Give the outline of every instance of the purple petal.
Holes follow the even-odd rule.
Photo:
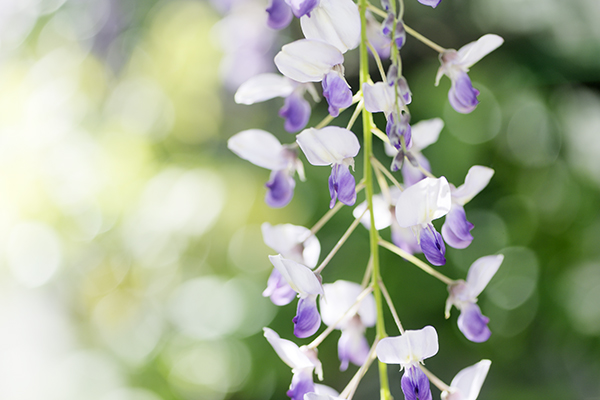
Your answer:
[[[418,2],[424,5],[430,6],[433,8],[437,7],[441,1],[442,0],[418,0]]]
[[[352,104],[352,93],[345,80],[340,75],[340,74],[334,71],[330,71],[325,77],[322,82],[323,92],[323,96],[326,98],[329,105],[328,112],[334,117],[338,117],[340,108],[346,108]]]
[[[411,92],[407,82],[405,78],[403,76],[399,77],[397,82],[398,86],[398,89],[405,103],[406,104],[410,104],[412,100]]]
[[[479,343],[482,342],[487,341],[491,335],[491,332],[487,325],[490,319],[482,315],[479,305],[470,302],[470,304],[462,308],[461,313],[458,319],[458,327],[468,340]]]
[[[298,18],[302,17],[302,16],[306,15],[310,17],[310,13],[313,9],[317,7],[319,2],[318,0],[288,0],[287,3],[291,6],[293,14]]]
[[[265,199],[265,201],[270,207],[279,208],[286,206],[291,200],[293,196],[295,184],[294,179],[284,170],[279,171],[273,171],[269,180],[265,185],[268,189]]]
[[[334,207],[336,200],[338,200],[344,204],[351,206],[355,204],[356,199],[355,180],[353,176],[346,165],[338,164],[334,164],[329,179],[329,188],[331,199],[330,208]]]
[[[421,249],[412,231],[408,228],[403,228],[399,226],[395,218],[393,218],[391,228],[391,238],[393,243],[400,248],[411,254],[413,254],[421,252]]]
[[[421,170],[413,166],[409,163],[403,165],[402,170],[403,182],[406,187],[410,187],[421,180],[425,178],[425,175],[421,171]],[[431,168],[429,163],[427,159],[421,154],[417,154],[416,156],[419,163],[423,168],[430,172],[431,172]]]
[[[401,49],[404,44],[406,40],[406,30],[405,32],[403,21],[398,20],[396,25],[395,36],[395,42],[397,46],[398,49]]]
[[[301,372],[293,374],[292,382],[289,389],[286,394],[293,400],[303,400],[306,393],[314,392],[315,390],[314,383],[312,377],[312,369],[309,373],[305,370],[299,371]]]
[[[466,72],[462,72],[452,81],[452,85],[448,95],[451,106],[458,112],[466,114],[472,112],[479,102],[477,98],[479,91],[473,88],[470,79]]]
[[[343,330],[338,343],[338,356],[341,362],[340,368],[341,372],[346,370],[350,361],[355,365],[359,366],[363,365],[367,358],[370,349],[367,340],[361,332],[354,329],[347,330]]]
[[[292,320],[295,325],[294,330],[294,335],[299,338],[306,338],[311,336],[316,333],[320,326],[321,322],[321,318],[317,308],[316,300],[316,296],[308,296],[310,297],[300,298],[298,302],[297,312],[296,316]]]
[[[262,295],[265,297],[270,297],[271,301],[276,305],[281,306],[289,304],[296,296],[296,292],[290,286],[277,269],[274,269],[268,279],[267,288],[263,291]]]
[[[294,92],[285,98],[284,106],[279,111],[279,116],[286,119],[284,127],[290,133],[296,132],[304,128],[308,122],[311,112],[311,105],[305,100],[303,96]]]
[[[389,115],[386,126],[386,133],[390,140],[390,143],[397,149],[401,149],[401,137],[404,137],[406,147],[408,150],[411,146],[411,139],[412,137],[411,132],[411,128],[409,124],[410,118],[409,114],[402,113],[398,119],[397,113],[393,113]]]
[[[441,236],[430,223],[426,228],[422,229],[420,235],[420,243],[421,249],[429,262],[434,265],[439,266],[446,264],[445,253],[445,246]]]
[[[463,207],[454,203],[450,211],[446,216],[445,222],[442,228],[442,235],[447,244],[454,248],[461,249],[468,247],[472,241],[473,237],[470,232],[474,226],[466,219],[466,215]]]
[[[432,395],[430,389],[430,384],[428,378],[418,366],[413,365],[406,370],[401,380],[401,387],[406,400],[432,400]]]
[[[395,17],[393,13],[389,12],[387,16],[382,23],[381,28],[381,33],[386,36],[389,36],[393,28],[393,25]]]
[[[266,10],[268,14],[267,24],[270,28],[278,30],[287,27],[293,18],[292,9],[286,4],[285,0],[271,0],[270,4]]]

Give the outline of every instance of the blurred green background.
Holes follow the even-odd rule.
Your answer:
[[[313,225],[328,208],[327,168],[307,167],[307,181],[298,183],[294,200],[285,209],[271,210],[263,202],[268,172],[234,156],[226,149],[226,140],[241,129],[262,128],[273,132],[285,144],[293,141],[277,114],[281,99],[244,107],[233,103],[234,88],[254,74],[274,70],[272,58],[282,45],[299,36],[298,22],[279,34],[264,27],[266,0],[165,1],[145,0],[1,0],[0,5],[0,398],[4,400],[93,400],[284,399],[292,374],[261,335],[265,325],[291,340],[294,305],[278,309],[261,295],[271,268],[259,229],[262,222]],[[424,151],[435,172],[459,186],[471,164],[494,167],[496,173],[490,185],[466,207],[475,240],[467,250],[449,250],[444,273],[453,278],[464,277],[471,262],[483,255],[502,253],[507,258],[480,300],[482,311],[491,318],[492,339],[482,345],[468,342],[456,328],[456,309],[449,321],[443,318],[446,287],[382,249],[382,273],[406,329],[435,325],[440,335],[440,351],[426,366],[447,382],[461,369],[486,357],[494,361],[479,399],[600,399],[600,24],[600,3],[596,0],[444,0],[436,10],[406,0],[405,22],[444,47],[458,48],[488,32],[504,36],[506,44],[473,67],[470,76],[481,92],[479,108],[467,117],[454,112],[447,102],[448,79],[433,87],[438,61],[435,53],[410,37],[402,52],[405,74],[413,93],[412,122],[440,116],[447,123],[437,143]],[[368,257],[367,232],[360,227],[324,272],[324,281],[361,279]],[[336,332],[319,349],[327,384],[341,391],[356,369],[338,372]],[[318,234],[325,256],[353,218],[347,206]],[[377,398],[378,376],[372,368],[359,388],[355,399]],[[356,50],[346,55],[346,73],[353,90],[357,89]],[[394,397],[401,399],[398,371],[389,369]],[[311,125],[326,115],[323,101],[314,108]],[[388,163],[379,142],[375,151]],[[387,333],[397,334],[390,317]],[[344,125],[350,116],[345,113],[336,124]]]

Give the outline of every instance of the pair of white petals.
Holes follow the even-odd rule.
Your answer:
[[[363,292],[363,288],[357,283],[341,280],[339,280],[331,284],[327,284],[323,285],[324,291],[324,295],[321,299],[320,304],[321,317],[323,322],[328,326],[336,326],[336,328],[342,330],[347,328],[351,320],[356,316],[360,319],[360,323],[365,327],[371,327],[375,325],[377,316],[375,302],[373,295],[369,294],[363,299],[355,312],[351,313],[347,313],[350,308],[354,305],[359,295]]]
[[[344,128],[334,126],[330,126],[321,129],[309,128],[297,135],[296,141],[302,150],[310,164],[317,166],[324,166],[338,164],[353,165],[353,158],[357,155],[360,150],[360,143],[353,132]]]
[[[295,261],[284,258],[281,254],[274,256],[269,255],[269,259],[273,265],[292,288],[295,291],[299,294],[301,298],[306,298],[310,296],[316,296],[323,293],[323,288],[320,281],[312,270],[306,266]]]

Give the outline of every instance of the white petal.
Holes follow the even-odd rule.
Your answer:
[[[252,104],[277,97],[287,97],[293,92],[295,85],[290,79],[280,75],[272,73],[267,73],[254,76],[242,84],[237,91],[234,98],[236,103],[241,104]]]
[[[400,195],[396,204],[396,217],[400,226],[407,228],[412,226],[426,224],[447,214],[451,207],[451,201],[450,187],[445,177],[437,178],[438,179],[427,177],[404,190]]]
[[[281,51],[276,55],[274,60],[277,67],[281,73],[289,78],[299,82],[317,82],[321,81],[334,65],[342,64],[344,60],[342,53],[335,47],[327,43],[314,40],[302,39],[283,46]]]
[[[434,327],[427,326],[420,330],[407,330],[402,336],[384,338],[378,344],[376,348],[377,357],[384,363],[391,364],[399,364],[403,367],[423,360],[423,359],[431,357],[439,351],[438,336]]]
[[[227,144],[229,149],[241,158],[249,161],[255,165],[271,170],[281,170],[287,168],[289,161],[285,156],[285,152],[283,147],[279,141],[270,133],[259,129],[252,129],[240,132],[229,139]]]
[[[281,359],[284,362],[293,369],[313,368],[314,366],[310,360],[299,348],[295,343],[285,339],[281,339],[279,335],[276,332],[269,328],[263,328],[265,337]]]
[[[360,35],[361,29],[360,16],[357,5],[351,0],[321,0],[319,6],[310,13],[310,17],[306,15],[300,18],[301,27],[304,35],[307,39],[319,40],[333,45],[343,53],[350,49],[356,48],[360,42]]]
[[[326,385],[320,384],[315,384],[315,393],[321,395],[326,395],[334,397],[339,397],[339,392],[338,392],[334,389]]]
[[[460,371],[453,379],[450,385],[454,393],[458,394],[458,396],[451,396],[452,399],[469,400],[476,400],[491,365],[491,361],[484,359],[477,363]]]
[[[459,56],[456,63],[461,65],[467,69],[491,52],[500,46],[504,41],[502,37],[494,34],[486,34],[474,42],[472,42],[462,47],[458,51]]]
[[[484,289],[495,274],[503,261],[504,257],[503,255],[491,255],[477,259],[471,266],[468,273],[466,281],[469,289],[469,294],[471,298],[476,298]]]
[[[423,120],[411,126],[412,140],[412,151],[419,151],[434,143],[438,140],[440,133],[444,126],[444,122],[439,117],[427,120]]]
[[[390,226],[392,222],[392,214],[390,210],[390,206],[381,193],[377,195],[373,196],[373,203],[375,226],[376,230],[381,230]],[[353,215],[356,219],[362,215],[361,222],[367,229],[370,229],[370,215],[367,211],[363,216],[363,212],[367,209],[367,202],[365,201],[357,206],[353,211]]]
[[[329,326],[333,325],[352,307],[363,290],[363,288],[357,283],[342,280],[338,280],[332,284],[323,284],[324,294],[320,301],[320,306],[321,316],[324,323]],[[373,295],[369,294],[361,303],[356,312],[347,314],[344,319],[336,325],[336,329],[345,329],[349,321],[353,316],[358,314],[364,326],[374,326],[376,319],[376,309]]]
[[[284,224],[273,226],[265,222],[261,227],[264,242],[268,246],[284,257],[305,265],[311,269],[316,266],[320,253],[320,243],[316,236],[312,235],[310,230],[304,227],[290,224]]]
[[[269,258],[274,267],[278,270],[291,287],[302,296],[323,294],[323,289],[321,283],[312,271],[307,267],[294,261],[283,258],[280,254],[276,256],[269,256]]]
[[[395,88],[383,82],[378,82],[372,85],[368,83],[363,83],[363,94],[365,107],[368,111],[373,113],[378,112],[384,112],[386,115],[392,112],[395,106]]]
[[[329,165],[335,163],[341,163],[346,158],[351,158],[356,156],[360,149],[360,145],[354,133],[344,128],[332,126],[320,129],[310,128],[303,131],[297,135],[297,142],[311,164],[319,166]]]
[[[493,169],[483,166],[472,166],[469,170],[465,179],[465,183],[456,189],[452,191],[452,200],[463,206],[467,203],[487,186],[494,173]]]

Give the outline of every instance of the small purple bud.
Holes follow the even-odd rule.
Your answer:
[[[457,112],[465,114],[472,112],[476,107],[479,102],[477,98],[479,91],[473,87],[470,79],[466,72],[461,72],[452,83],[448,96],[451,105]]]
[[[430,384],[428,378],[418,366],[412,364],[405,372],[401,380],[401,387],[406,400],[432,400],[432,395],[430,389]]]
[[[418,0],[418,2],[424,5],[431,6],[429,7],[435,8],[438,6],[441,1],[442,0]]]
[[[403,22],[404,21],[398,20],[396,25],[395,34],[395,42],[398,49],[402,48],[406,40],[406,33]]]
[[[393,160],[390,168],[392,172],[395,172],[401,168],[402,168],[403,163],[404,159],[404,153],[402,149],[399,149],[398,153],[396,155]]]
[[[390,140],[391,145],[398,149],[402,148],[401,139],[402,135],[405,140],[405,145],[408,150],[412,146],[411,137],[411,128],[409,124],[410,119],[410,115],[406,113],[400,113],[399,121],[395,112],[388,116],[386,128],[386,133]]]
[[[468,247],[472,241],[473,237],[470,232],[474,226],[466,218],[466,214],[463,207],[454,203],[450,211],[446,216],[444,225],[442,227],[442,235],[447,244],[454,248],[461,249]]]
[[[318,0],[302,0],[300,1],[294,1],[292,6],[291,6],[293,14],[298,18],[302,17],[302,16],[306,15],[310,18],[310,12],[314,10],[318,6],[319,2]]]
[[[291,133],[296,132],[304,128],[308,122],[311,112],[311,105],[299,94],[294,92],[285,98],[284,106],[279,111],[279,116],[285,119],[284,128]]]
[[[338,117],[340,108],[346,108],[352,104],[352,93],[345,80],[337,71],[330,71],[325,77],[322,82],[323,90],[323,96],[326,98],[329,105],[328,112],[334,117]]]
[[[354,205],[356,200],[356,188],[355,180],[353,176],[346,165],[338,164],[334,164],[328,181],[330,194],[331,197],[330,208],[334,208],[336,200],[338,200],[344,204],[350,206]]]
[[[397,82],[398,86],[398,89],[405,103],[406,104],[410,104],[412,100],[411,93],[410,89],[406,80],[402,75],[401,77],[399,77]]]
[[[418,160],[416,158],[411,152],[407,152],[406,155],[406,156],[409,161],[411,165],[417,168],[418,168],[419,164]]]
[[[317,308],[316,299],[316,295],[304,298],[299,298],[296,315],[292,320],[295,325],[294,330],[294,335],[299,338],[306,338],[311,336],[316,333],[320,326],[321,322],[321,318]]]
[[[381,0],[381,3],[382,7],[385,11],[389,11],[390,9],[391,3],[390,5],[390,0]]]
[[[271,300],[275,305],[280,306],[287,305],[296,297],[296,293],[282,276],[280,272],[276,269],[274,269],[268,279],[267,288],[262,292],[263,297],[270,297]]]
[[[389,67],[386,78],[389,85],[394,85],[395,83],[398,78],[398,69],[397,65],[393,64]]]
[[[270,28],[278,30],[282,29],[288,26],[293,18],[293,14],[291,9],[285,2],[285,0],[272,0],[266,10],[268,14],[267,24]]]
[[[421,230],[419,241],[420,243],[421,249],[429,262],[434,265],[439,266],[446,264],[445,253],[445,246],[441,236],[435,229],[432,224],[428,224],[427,227]]]
[[[386,36],[390,35],[393,28],[393,25],[395,17],[393,13],[390,12],[382,23],[381,30],[382,34]]]
[[[273,171],[271,174],[270,179],[265,185],[268,189],[265,199],[265,201],[270,207],[279,208],[286,206],[290,202],[293,197],[295,182],[293,178],[284,170],[279,171]]]
[[[308,372],[302,371],[293,375],[292,382],[290,388],[287,392],[287,396],[294,400],[304,400],[304,395],[307,393],[314,392],[315,390],[314,383],[312,377],[312,371]]]
[[[458,319],[458,327],[468,340],[479,343],[482,342],[487,341],[491,335],[491,332],[487,325],[490,320],[482,314],[478,305],[474,303],[471,303],[461,309],[461,313]]]

